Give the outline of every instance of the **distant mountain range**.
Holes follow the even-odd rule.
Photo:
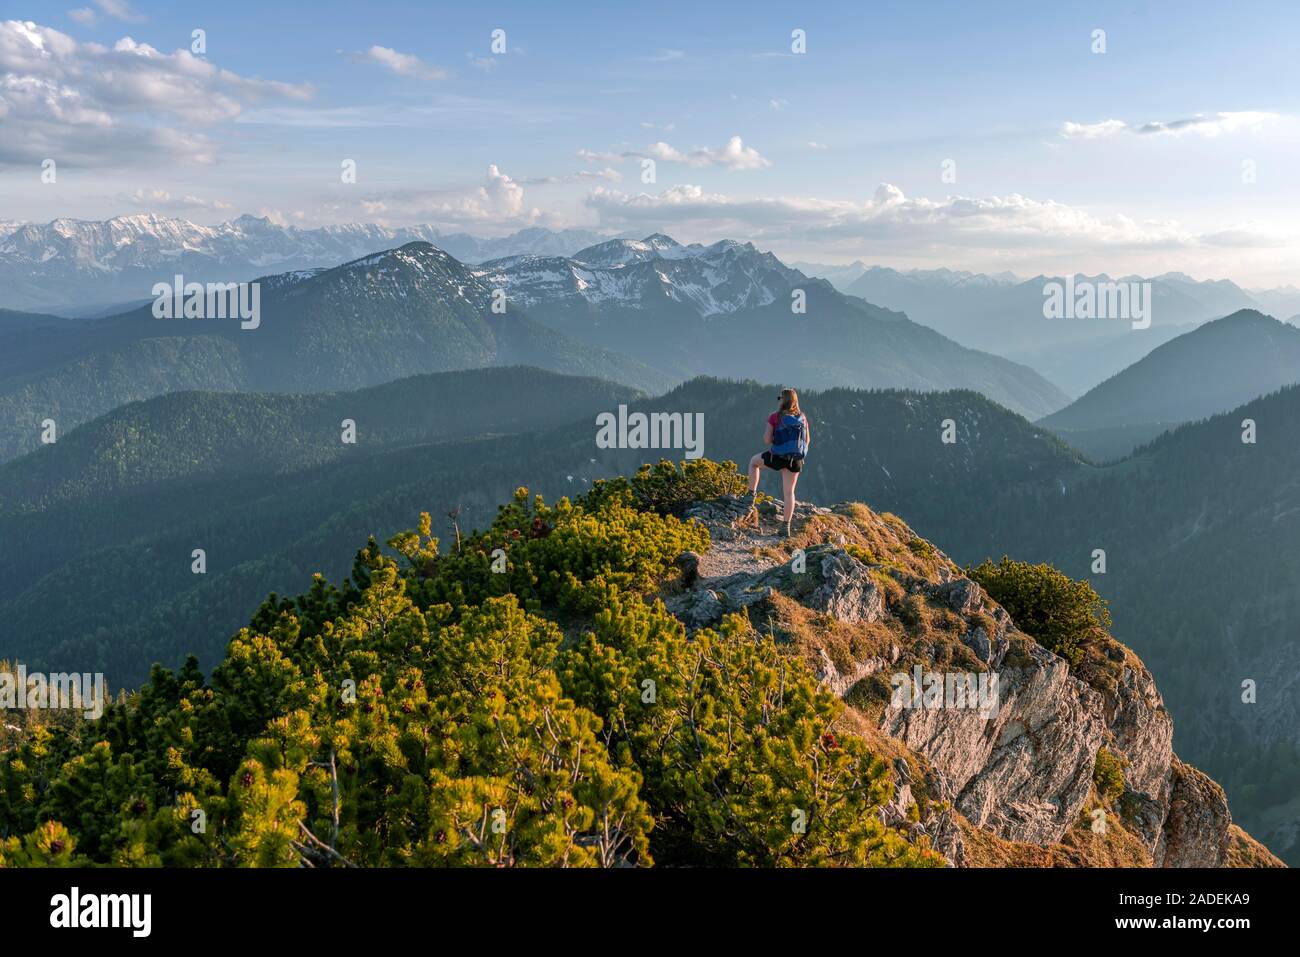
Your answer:
[[[246,215],[211,227],[151,213],[96,221],[60,219],[44,224],[0,223],[0,308],[97,319],[145,303],[154,283],[182,273],[188,281],[245,281],[270,274],[324,268],[415,241],[428,242],[466,264],[492,263],[494,273],[513,286],[521,304],[533,297],[553,319],[566,312],[620,307],[631,295],[618,284],[629,281],[645,294],[654,283],[654,267],[620,273],[592,272],[659,261],[677,289],[676,302],[659,302],[667,312],[684,308],[703,316],[732,314],[784,289],[791,273],[826,279],[837,292],[863,299],[884,311],[900,313],[958,343],[1029,367],[1065,393],[1078,396],[1164,342],[1202,322],[1248,307],[1282,317],[1300,313],[1300,288],[1247,291],[1228,281],[1197,281],[1179,273],[1123,279],[1152,282],[1153,325],[1141,331],[1115,320],[1044,320],[1043,287],[1053,276],[1024,280],[1010,273],[984,274],[950,269],[898,270],[856,262],[846,266],[807,263],[783,264],[773,256],[753,277],[704,277],[727,244],[681,246],[672,241],[639,252],[596,230],[529,228],[500,238],[484,238],[422,226],[390,228],[369,224],[336,225],[307,229]],[[1048,410],[1013,391],[993,396],[1032,416]],[[808,378],[810,383],[873,384],[867,379],[843,379],[840,369],[827,369],[829,377]],[[666,371],[683,377],[716,370],[668,361]],[[565,280],[566,261],[581,264],[588,271]],[[925,382],[887,381],[885,385],[928,387]],[[620,262],[601,257],[626,254],[641,257]],[[694,304],[685,300],[696,291],[705,297]],[[576,289],[594,277],[594,288]],[[968,384],[941,381],[939,388]],[[1111,277],[1076,277],[1101,282]]]
[[[1066,391],[1078,395],[1136,361],[1157,346],[1201,323],[1247,308],[1284,317],[1300,312],[1300,290],[1290,286],[1269,290],[1246,290],[1227,280],[1199,281],[1176,271],[1153,277],[1074,276],[1075,282],[1151,282],[1152,323],[1149,329],[1134,329],[1122,319],[1048,320],[1043,316],[1044,288],[1049,282],[1064,282],[1064,277],[1042,275],[1026,280],[1007,272],[990,275],[945,269],[901,270],[855,263],[850,266],[823,266],[806,262],[800,267],[810,275],[824,276],[842,291],[886,308],[904,312],[914,321],[926,325],[967,346],[991,352],[1030,366]]]
[[[1045,319],[1043,311],[1046,284],[1065,281],[1065,277],[1040,275],[1025,280],[938,270],[905,272],[874,266],[851,284],[846,291],[882,305],[907,311],[912,317],[968,345],[982,349],[997,343],[1005,353],[1023,353],[1045,347],[1130,331],[1130,324],[1122,319]],[[1152,283],[1152,326],[1165,326],[1205,320],[1260,305],[1244,290],[1227,280],[1198,282],[1176,272],[1157,277],[1094,275],[1074,274],[1074,283],[1145,282]]]
[[[203,226],[184,219],[139,213],[100,221],[60,219],[44,224],[0,223],[0,307],[84,316],[148,298],[153,284],[178,271],[193,281],[245,281],[273,272],[326,267],[413,241],[428,241],[465,263],[521,254],[553,255],[570,253],[609,237],[593,231],[528,228],[502,238],[481,238],[462,233],[447,234],[427,225],[392,229],[372,224],[332,225],[309,229],[277,224],[264,217],[245,215],[215,226]]]
[[[1280,388],[1300,382],[1300,329],[1252,310],[1244,310],[1200,326],[1161,345],[1140,360],[1099,385],[1068,406],[1039,421],[1075,447],[1101,460],[1124,456],[1136,446],[1177,425],[1222,413]]]
[[[579,251],[573,258],[533,255],[505,257],[472,267],[423,240],[326,268],[298,269],[259,278],[260,315],[256,329],[243,329],[236,319],[155,319],[151,302],[106,318],[73,320],[46,314],[0,311],[0,462],[37,446],[41,423],[52,418],[62,431],[128,402],[178,390],[235,391],[324,391],[365,387],[420,373],[523,363],[565,373],[599,376],[653,394],[700,373],[735,378],[770,377],[800,388],[839,386],[933,390],[968,387],[1034,419],[1067,405],[1069,397],[1028,368],[958,345],[935,332],[813,280],[746,243],[684,246],[661,234],[641,240],[607,240]],[[172,283],[173,265],[136,251],[120,253],[142,281]]]
[[[62,431],[128,402],[178,390],[239,391],[328,391],[377,385],[412,374],[524,363],[571,374],[595,375],[654,393],[668,387],[671,379],[645,365],[559,333],[517,311],[505,315],[492,311],[492,292],[464,264],[428,243],[416,242],[325,270],[287,273],[260,279],[260,316],[257,328],[244,330],[235,319],[158,319],[149,306],[93,322],[0,313],[0,461],[37,447],[42,422],[51,418]]]
[[[804,388],[851,387],[933,389],[972,388],[1016,411],[1033,416],[1037,408],[1053,411],[1069,401],[1066,395],[1031,369],[961,346],[906,317],[839,292],[827,281],[810,278],[750,244],[725,240],[711,245],[683,245],[660,233],[638,240],[609,240],[566,257],[521,256],[485,262],[474,271],[485,284],[502,289],[532,317],[575,338],[643,361],[680,379],[703,374],[741,379],[763,377]]]
[[[661,233],[638,240],[609,240],[574,253],[571,257],[527,255],[488,261],[474,272],[490,285],[504,287],[525,310],[542,310],[547,316],[567,320],[588,319],[591,326],[609,323],[601,309],[655,312],[669,307],[695,325],[696,318],[710,318],[770,304],[808,280],[803,274],[751,245],[728,240],[706,246],[681,244]]]
[[[791,267],[799,270],[807,275],[819,278],[824,278],[840,291],[846,291],[848,286],[870,268],[860,260],[848,264],[826,264],[802,261],[790,261]]]
[[[1276,316],[1291,316],[1289,321],[1293,322],[1300,317],[1300,289],[1293,285],[1265,290],[1252,290],[1251,294],[1262,306],[1264,312]]]
[[[986,274],[945,268],[896,270],[876,265],[870,265],[858,260],[848,265],[834,265],[806,262],[791,263],[809,275],[825,278],[842,291],[851,292],[851,287],[865,276],[871,275],[873,281],[898,281],[901,276],[904,282],[933,285],[937,287],[979,287],[1014,285],[1022,280],[1010,271],[994,274]]]

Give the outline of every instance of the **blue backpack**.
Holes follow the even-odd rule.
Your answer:
[[[808,446],[807,420],[801,415],[782,414],[774,428],[771,451],[773,455],[778,455],[793,459],[804,459]]]

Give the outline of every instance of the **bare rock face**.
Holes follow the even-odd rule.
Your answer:
[[[942,855],[953,867],[963,867],[966,863],[965,843],[961,830],[951,809],[945,809],[937,814],[933,815],[924,823],[918,826],[918,832],[930,838],[931,847]]]
[[[964,839],[951,808],[945,808],[922,822],[908,820],[908,811],[913,802],[914,775],[907,760],[900,758],[893,761],[894,792],[890,802],[881,808],[880,815],[882,822],[889,826],[906,830],[912,839],[927,837],[931,847],[945,858],[950,866],[959,867],[964,866],[966,860]]]
[[[693,564],[682,559],[684,592],[665,598],[666,608],[685,623],[690,630],[713,625],[728,613],[740,612],[778,592],[796,597],[807,607],[847,623],[872,622],[882,617],[885,611],[884,596],[865,565],[838,546],[820,545],[807,549],[799,565],[792,561],[762,564],[747,553],[720,560],[715,556],[706,556]],[[711,568],[728,573],[713,578],[706,574]]]
[[[955,793],[955,805],[968,820],[1007,839],[1038,844],[1057,842],[1078,816],[1088,796],[1094,760],[1105,733],[1095,692],[1069,674],[1066,662],[1035,645],[1030,666],[999,670],[997,711],[986,717],[977,709],[897,707],[891,702],[882,721],[882,729],[925,757],[942,773]]]
[[[718,592],[708,589],[700,589],[669,600],[666,607],[674,615],[691,631],[714,624],[724,616],[726,609]]]
[[[889,803],[882,806],[880,816],[883,823],[893,827],[905,826],[907,819],[907,810],[913,802],[912,787],[912,772],[907,760],[900,758],[894,761],[892,767],[894,774],[894,792]]]
[[[1172,783],[1171,766],[1175,759],[1172,749],[1173,723],[1150,672],[1133,658],[1123,669],[1115,695],[1104,698],[1104,713],[1112,737],[1107,748],[1125,760],[1125,805],[1133,809],[1132,829],[1141,838],[1149,853],[1156,857],[1165,815],[1170,805]]]
[[[1172,785],[1168,808],[1155,855],[1156,865],[1164,867],[1217,867],[1223,863],[1224,847],[1231,820],[1225,793],[1218,784],[1198,770],[1175,759],[1171,769]]]
[[[863,679],[884,669],[890,662],[884,657],[874,656],[857,663],[851,668],[843,672],[837,667],[824,648],[818,650],[818,660],[813,666],[815,677],[833,693],[842,698],[855,685]]]
[[[843,550],[835,549],[819,558],[820,581],[807,601],[808,608],[831,615],[839,621],[851,623],[878,621],[884,613],[884,597],[864,565]]]
[[[1125,780],[1131,791],[1150,797],[1156,797],[1163,791],[1172,759],[1173,721],[1149,671],[1139,663],[1136,667],[1124,667],[1116,696],[1106,703],[1105,716],[1113,737],[1114,750],[1126,759]]]
[[[958,614],[968,616],[982,609],[984,602],[983,591],[977,583],[966,577],[952,579],[932,589],[932,594]]]
[[[874,521],[878,527],[855,526],[872,547],[851,552],[845,537],[855,530],[831,510],[798,505],[795,528],[818,516],[826,529],[822,542],[804,545],[802,568],[791,559],[779,560],[781,540],[753,526],[748,500],[726,497],[689,507],[685,516],[708,526],[714,546],[702,556],[684,557],[682,589],[665,597],[666,606],[692,630],[716,624],[726,613],[748,610],[779,594],[848,626],[881,622],[899,629],[881,586],[885,574],[947,618],[946,628],[997,682],[994,708],[895,697],[885,706],[879,727],[926,762],[926,790],[934,804],[921,822],[907,817],[916,792],[907,760],[894,762],[895,792],[880,814],[887,824],[924,836],[956,867],[965,863],[965,846],[953,809],[973,824],[1007,840],[1044,846],[1060,841],[1077,821],[1090,795],[1097,752],[1104,747],[1123,760],[1125,826],[1142,840],[1157,867],[1222,866],[1227,855],[1231,819],[1223,789],[1202,773],[1178,760],[1172,752],[1173,723],[1148,669],[1116,641],[1105,652],[1117,667],[1094,686],[1073,675],[1067,662],[1018,632],[1008,613],[931,546],[920,545],[902,523],[861,510],[856,521]],[[817,679],[840,698],[869,676],[903,670],[898,643],[887,650],[838,667],[823,647],[807,651]],[[922,634],[910,643],[909,660],[936,658],[942,639]],[[870,566],[857,558],[901,542],[901,549]],[[921,566],[908,562],[908,550],[939,558]],[[971,667],[933,663],[934,672]],[[942,660],[953,662],[952,647],[946,646]]]

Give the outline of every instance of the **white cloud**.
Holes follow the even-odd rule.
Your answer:
[[[584,182],[600,181],[613,182],[621,181],[623,177],[619,171],[608,167],[598,170],[579,170],[566,175],[553,175],[526,179],[519,181],[524,185],[553,185]]]
[[[854,249],[856,254],[894,255],[900,248],[924,248],[936,255],[948,254],[955,259],[972,250],[1068,251],[1186,249],[1228,245],[1276,246],[1280,238],[1250,225],[1223,232],[1199,232],[1173,221],[1138,220],[1122,215],[1103,217],[1051,200],[1036,200],[1016,194],[978,198],[954,196],[938,200],[908,196],[892,184],[882,184],[866,202],[805,197],[745,198],[706,192],[701,186],[678,185],[656,194],[629,194],[604,187],[593,188],[585,200],[605,228],[684,229],[700,237],[742,236],[765,241],[807,241]]]
[[[446,78],[448,74],[446,70],[426,63],[415,55],[403,53],[384,46],[373,45],[366,50],[356,54],[358,59],[378,64],[393,73],[408,77],[425,80],[437,80]]]
[[[576,155],[585,162],[596,163],[612,163],[631,158],[651,158],[661,162],[680,164],[697,168],[719,166],[735,171],[755,170],[768,167],[772,164],[756,150],[745,146],[740,136],[731,136],[724,146],[718,148],[696,147],[686,151],[682,151],[663,141],[656,142],[642,149],[618,152],[579,150]]]
[[[210,200],[187,194],[182,197],[173,197],[168,190],[156,189],[137,189],[123,199],[138,207],[146,208],[152,211],[221,211],[233,209],[232,203],[216,199]]]
[[[187,49],[168,54],[125,36],[110,49],[98,43],[81,43],[56,30],[32,22],[11,20],[0,23],[0,113],[6,116],[5,136],[0,139],[0,164],[30,163],[47,157],[74,165],[102,166],[174,159],[208,162],[213,158],[213,143],[192,127],[214,125],[237,117],[246,104],[275,98],[306,99],[312,95],[309,86],[247,78],[192,56]]]
[[[489,165],[482,185],[465,189],[432,191],[408,190],[372,195],[359,201],[360,206],[370,217],[383,212],[394,220],[416,221],[441,227],[474,225],[488,227],[519,227],[537,224],[546,219],[540,211],[525,204],[524,184],[504,173],[496,164]]]
[[[808,141],[806,145],[808,149],[817,150],[825,150],[829,148],[827,145],[816,141]]]
[[[123,0],[93,0],[103,13],[112,18],[128,22],[142,22],[145,18],[134,10]]]
[[[94,24],[96,20],[96,14],[94,10],[88,7],[72,9],[67,13],[68,17],[75,22],[84,26],[90,26]]]
[[[685,51],[673,49],[661,49],[651,56],[641,57],[641,59],[653,62],[665,62],[679,60],[685,58]]]
[[[1242,111],[1238,112],[1223,112],[1168,121],[1153,121],[1134,126],[1122,120],[1110,119],[1095,123],[1064,122],[1060,131],[1061,137],[1091,139],[1108,137],[1127,132],[1143,135],[1160,134],[1177,136],[1190,133],[1210,137],[1233,133],[1243,129],[1256,130],[1279,119],[1279,114],[1259,111]]]
[[[288,225],[288,218],[282,210],[268,207],[263,207],[258,210],[257,215],[266,218],[273,224],[277,226],[284,227]]]
[[[577,151],[576,156],[585,162],[592,163],[614,163],[621,162],[628,154],[615,152],[601,151],[594,151],[583,149]]]
[[[1189,132],[1212,137],[1245,129],[1257,130],[1279,118],[1278,114],[1269,112],[1249,111],[1240,112],[1224,112],[1168,122],[1151,122],[1139,127],[1137,132],[1144,134],[1157,133],[1167,133],[1176,135]]]
[[[622,174],[618,171],[610,167],[606,167],[598,170],[583,170],[575,172],[572,176],[577,180],[601,180],[617,182],[622,179]]]
[[[765,168],[771,165],[769,161],[751,147],[744,146],[742,138],[736,135],[731,137],[723,147],[717,149],[709,148],[695,148],[684,154],[663,141],[653,144],[647,151],[650,156],[664,161],[679,163],[695,167],[714,166],[722,166],[734,171],[752,170]]]
[[[781,111],[788,103],[787,99],[779,98],[773,98],[769,100],[769,107],[775,111]]]
[[[1061,128],[1060,135],[1066,138],[1076,138],[1093,139],[1111,136],[1128,129],[1128,125],[1122,121],[1114,118],[1091,124],[1084,124],[1067,121]]]

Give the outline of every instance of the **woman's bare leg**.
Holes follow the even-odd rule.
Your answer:
[[[759,485],[761,471],[763,467],[763,462],[761,454],[756,454],[751,459],[748,467],[749,485],[749,489],[751,496],[756,493]]]
[[[784,502],[784,521],[788,531],[793,517],[795,505],[795,488],[799,477],[799,473],[782,470]]]

